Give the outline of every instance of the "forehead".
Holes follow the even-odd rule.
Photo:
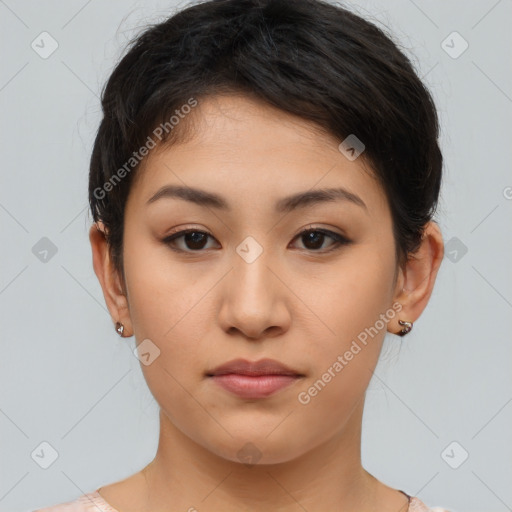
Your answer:
[[[226,198],[230,211],[239,208],[263,208],[266,203],[273,208],[280,199],[298,192],[328,188],[341,188],[361,198],[368,208],[368,212],[377,218],[388,213],[387,200],[371,170],[361,157],[351,162],[337,149],[341,141],[322,130],[318,125],[248,97],[231,95],[210,97],[200,101],[194,110],[183,122],[187,124],[185,139],[177,143],[159,147],[148,154],[137,173],[137,179],[130,194],[130,201],[141,207],[163,186],[172,185],[217,192]]]

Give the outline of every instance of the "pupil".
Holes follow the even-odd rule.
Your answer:
[[[205,243],[201,244],[201,237],[205,238],[205,235],[203,233],[195,232],[190,232],[185,235],[187,240],[187,245],[192,249],[201,249],[204,244]]]
[[[311,232],[305,235],[308,242],[313,242],[313,247],[308,247],[311,248],[318,248],[322,246],[322,239],[324,235],[322,233],[318,232]],[[315,245],[315,240],[317,243],[320,239],[320,244],[316,243]],[[305,245],[308,246],[307,242]]]

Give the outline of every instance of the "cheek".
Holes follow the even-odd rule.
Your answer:
[[[308,306],[317,314],[319,334],[325,339],[331,341],[321,345],[328,351],[333,348],[337,350],[348,344],[362,332],[375,325],[380,316],[390,308],[393,291],[394,257],[391,251],[377,251],[373,245],[369,244],[346,254],[335,266],[316,271],[313,279],[309,278],[302,279],[300,292]],[[381,330],[383,326],[380,321],[377,327]]]
[[[172,265],[166,246],[159,246],[154,242],[136,243],[133,235],[127,235],[125,241],[125,251],[124,262],[128,293],[131,319],[137,344],[148,338],[156,346],[155,350],[158,356],[151,365],[142,367],[149,385],[154,393],[161,387],[164,394],[179,392],[180,384],[186,385],[192,380],[201,379],[208,363],[205,357],[205,347],[211,338],[206,329],[211,329],[213,316],[211,309],[211,297],[208,293],[217,279],[217,275],[202,278],[198,273],[183,271],[183,266]]]
[[[319,320],[314,324],[300,326],[308,332],[308,338],[316,340],[305,347],[304,359],[312,362],[313,374],[301,389],[305,393],[299,403],[307,403],[311,410],[333,406],[332,423],[339,422],[363,395],[377,363],[388,323],[396,314],[391,305],[393,287],[394,255],[391,249],[386,252],[379,252],[369,246],[356,251],[342,261],[336,273],[330,269],[325,275],[316,274],[314,286],[304,280],[303,285],[307,291],[308,305],[313,303],[312,309],[317,312]]]
[[[174,333],[180,328],[180,323],[188,320],[190,316],[197,316],[196,307],[207,290],[208,283],[201,279],[197,273],[188,271],[183,265],[173,264],[170,254],[170,249],[160,242],[150,239],[149,235],[139,235],[135,232],[126,234],[124,261],[130,307],[130,314],[136,335],[164,340],[173,337]]]
[[[188,431],[189,418],[196,418],[199,423],[205,420],[203,411],[191,397],[189,390],[202,378],[208,362],[205,349],[209,339],[206,330],[212,313],[207,310],[209,303],[207,293],[212,286],[210,282],[196,282],[196,278],[189,273],[177,272],[169,264],[169,259],[163,258],[153,251],[145,251],[140,247],[133,250],[125,262],[125,270],[130,300],[130,314],[137,345],[147,339],[151,340],[149,353],[153,349],[157,355],[147,366],[141,357],[141,366],[147,385],[156,401],[177,426]]]

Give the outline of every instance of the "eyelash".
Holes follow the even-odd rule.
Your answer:
[[[298,233],[293,240],[300,238],[306,234],[313,233],[320,233],[330,238],[335,242],[330,249],[322,251],[318,250],[305,249],[307,252],[323,254],[329,253],[335,250],[339,249],[352,243],[352,241],[340,234],[325,229],[317,228],[309,228]],[[189,233],[199,233],[214,238],[212,235],[204,231],[196,229],[187,229],[172,234],[161,241],[170,247],[170,249],[176,252],[183,253],[200,253],[205,251],[201,249],[197,250],[188,250],[178,249],[171,244],[173,242]]]

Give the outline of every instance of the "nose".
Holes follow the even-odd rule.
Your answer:
[[[253,340],[277,336],[288,330],[291,318],[289,308],[290,291],[283,283],[283,279],[279,277],[278,272],[269,266],[269,263],[263,253],[256,260],[249,263],[236,254],[233,260],[233,267],[221,284],[221,304],[218,317],[221,327],[230,335],[240,334],[244,337]]]

